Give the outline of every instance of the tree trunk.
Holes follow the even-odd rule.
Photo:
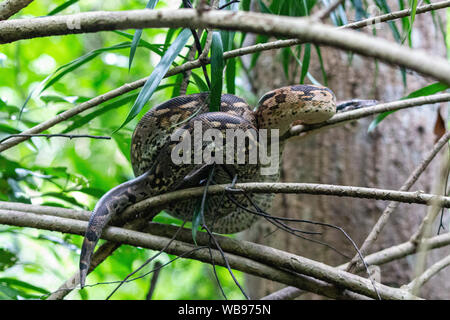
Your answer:
[[[433,132],[438,105],[403,110],[389,116],[370,134],[367,130],[373,116],[302,140],[290,141],[285,148],[281,171],[281,182],[306,182],[392,189],[399,189],[427,151],[431,149],[435,138]],[[350,64],[348,53],[331,48],[321,47],[329,86],[335,93],[339,102],[352,99],[374,99],[384,102],[396,100],[434,81],[408,72],[406,89],[404,88],[399,67],[378,63],[378,72],[374,60],[354,55]],[[323,222],[342,227],[360,247],[388,202],[325,196],[301,195],[277,195],[270,213],[274,215]],[[296,224],[299,229],[322,231],[322,235],[308,236],[333,246],[347,258],[328,247],[298,238],[279,230],[273,233],[274,226],[262,220],[243,235],[246,239],[278,248],[332,265],[338,265],[348,261],[356,252],[348,240],[338,231],[328,228],[319,229],[307,224]],[[382,249],[408,240],[417,228],[427,210],[425,206],[402,204],[396,210],[371,251]],[[259,97],[269,90],[285,85],[298,83],[299,79],[287,80],[278,59],[279,51],[262,52],[253,73],[253,86]],[[423,48],[435,54],[445,55],[445,47],[439,30],[435,30],[430,14],[417,15],[414,25],[413,42],[415,48]],[[381,282],[390,285],[399,286],[410,282],[414,277],[415,257],[412,256],[381,266]],[[428,298],[450,298],[449,270],[443,270],[421,290],[421,296]],[[281,288],[280,284],[248,276],[247,287],[251,298],[260,298]],[[411,190],[432,191],[432,183],[437,174],[441,157],[437,157]],[[314,77],[323,83],[317,56],[312,56],[310,71]],[[428,265],[432,263],[450,250],[440,249],[429,254]],[[392,39],[389,27],[384,23],[376,35]],[[364,32],[372,32],[368,27]]]

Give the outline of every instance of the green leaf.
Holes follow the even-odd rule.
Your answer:
[[[382,113],[377,116],[370,124],[368,128],[368,132],[372,132],[380,122],[386,118],[389,115],[395,112],[396,111],[389,111]]]
[[[418,0],[409,0],[411,11],[410,17],[410,21],[408,33],[409,46],[412,47],[412,42],[411,37],[412,29],[415,19],[418,2]]]
[[[48,192],[40,194],[42,197],[46,197],[47,196],[56,198],[72,204],[76,206],[81,208],[85,208],[85,206],[84,205],[79,203],[75,198],[62,194],[64,193],[56,192]]]
[[[164,51],[162,48],[165,46],[161,44],[152,44],[142,39],[140,39],[139,42],[139,46],[146,48],[152,51],[160,56],[162,56],[164,55]],[[113,32],[130,40],[133,40],[134,36],[134,35],[121,31],[114,30]]]
[[[175,82],[173,86],[172,94],[171,97],[172,98],[180,96],[181,83],[182,83],[184,77],[183,73],[180,73],[176,75]]]
[[[445,84],[438,82],[432,84],[417,90],[413,92],[402,98],[403,99],[407,99],[430,95],[435,94],[442,91],[447,89],[449,86]]]
[[[306,75],[311,82],[315,85],[320,86],[324,86],[318,81],[317,81],[307,70]],[[302,68],[303,71],[303,64],[296,55],[292,52],[292,55],[296,61]]]
[[[18,260],[17,255],[12,252],[4,248],[0,248],[0,271],[3,271],[15,265]]]
[[[5,278],[0,278],[0,283],[9,285],[10,286],[14,286],[24,288],[22,289],[27,289],[32,290],[39,293],[46,294],[50,293],[49,291],[43,288],[39,287],[36,286],[23,281],[11,278],[3,277]]]
[[[209,88],[205,81],[199,75],[194,72],[191,73],[191,74],[197,87],[199,90],[199,92],[209,92]]]
[[[250,11],[250,8],[251,0],[242,0],[241,2],[243,11]]]
[[[107,52],[128,48],[131,46],[130,42],[123,42],[118,44],[108,47],[96,49],[58,68],[53,72],[51,76],[53,76],[48,82],[44,84],[42,90],[39,91],[42,92],[52,85],[64,76],[85,64],[95,58],[102,53]]]
[[[308,72],[310,61],[311,45],[312,44],[309,43],[305,44],[305,49],[303,57],[301,73],[300,80],[300,84],[302,84],[304,83],[304,79]]]
[[[15,279],[9,278],[0,278],[0,299],[17,300],[25,298],[28,299],[41,299],[41,295],[31,294],[30,295],[29,291],[33,291],[33,293],[38,293],[47,295],[47,294],[51,293],[45,289],[32,285],[26,282]]]
[[[120,98],[112,102],[106,104],[101,108],[92,112],[85,116],[76,118],[71,125],[62,131],[62,133],[67,133],[79,128],[83,126],[91,121],[95,118],[99,117],[105,113],[118,108],[136,99],[139,93],[132,93],[130,94],[121,96]],[[166,84],[158,86],[157,91],[173,86],[175,84]]]
[[[89,98],[85,97],[74,96],[68,97],[64,97],[53,95],[44,95],[46,96],[41,96],[40,99],[46,103],[52,102],[57,103],[68,103],[73,104],[85,102],[89,100]]]
[[[319,60],[321,70],[323,79],[323,82],[325,86],[328,86],[327,80],[327,76],[322,57],[321,51],[319,46],[317,45],[315,45],[315,49]]]
[[[48,76],[32,90],[26,99],[20,110],[18,120],[20,120],[23,111],[28,102],[37,91],[39,96],[40,94],[55,83],[63,77],[76,69],[87,63],[102,53],[105,52],[113,51],[130,47],[131,43],[129,42],[124,42],[113,46],[97,49],[90,52],[64,65],[59,67],[52,73]]]
[[[0,133],[17,134],[21,132],[21,131],[14,127],[12,127],[6,124],[0,123]]]
[[[232,58],[227,60],[226,67],[226,80],[227,92],[231,94],[235,94],[236,92],[235,84],[236,72],[236,58]]]
[[[282,48],[281,53],[280,51],[281,56],[282,64],[286,79],[290,79],[289,74],[289,66],[291,59],[291,48],[287,47],[288,48]]]
[[[137,29],[134,34],[132,42],[130,47],[129,64],[129,70],[131,69],[132,61],[133,61],[136,50],[139,44],[143,29]],[[159,0],[149,0],[146,6],[146,9],[154,9],[158,1]]]
[[[91,196],[96,198],[100,198],[105,194],[105,190],[100,189],[96,188],[82,188],[80,189],[75,191],[79,192],[84,193]]]
[[[73,4],[77,3],[80,0],[69,0],[60,5],[47,14],[47,16],[51,16],[56,14],[64,10]]]
[[[129,162],[131,161],[130,154],[130,141],[129,136],[125,136],[121,134],[116,134],[114,135],[113,136],[113,140],[114,139],[118,147],[121,152]]]
[[[445,84],[438,82],[432,84],[417,90],[400,99],[401,100],[415,98],[424,96],[428,96],[440,92],[449,88],[449,86]],[[395,110],[393,111],[389,111],[379,114],[371,123],[368,128],[368,132],[370,132],[374,130],[379,123],[383,120],[389,115],[399,110]]]
[[[270,14],[274,14],[266,5],[262,0],[258,0],[258,3],[260,7],[261,12],[264,13]]]
[[[169,29],[166,35],[166,37],[164,43],[164,50],[168,50],[167,49],[172,41],[172,39],[178,29]]]
[[[211,112],[220,110],[221,98],[223,82],[223,75],[224,65],[222,40],[219,32],[213,32],[212,40],[211,45],[211,87],[210,104],[209,109]]]
[[[167,72],[172,63],[181,51],[185,46],[192,34],[189,29],[184,29],[175,40],[168,49],[145,83],[127,117],[120,127],[113,132],[116,132],[137,116],[144,106],[149,100],[153,94],[163,78]]]

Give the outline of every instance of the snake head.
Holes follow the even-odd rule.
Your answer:
[[[329,88],[312,85],[294,85],[281,88],[268,92],[260,99],[256,113],[258,123],[260,128],[279,128],[280,134],[288,130],[293,122],[305,124],[313,124],[323,122],[332,117],[336,112],[336,98],[333,92]]]

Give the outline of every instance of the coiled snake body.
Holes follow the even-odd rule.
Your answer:
[[[80,283],[83,287],[89,267],[91,256],[104,228],[113,216],[119,214],[127,207],[146,198],[170,191],[199,185],[208,178],[210,171],[210,164],[190,162],[191,164],[175,164],[170,158],[178,142],[171,140],[171,135],[182,131],[192,134],[196,122],[202,124],[202,133],[211,128],[224,132],[228,129],[257,130],[264,129],[278,129],[280,137],[287,132],[293,122],[307,124],[324,122],[336,113],[336,100],[332,91],[328,88],[309,85],[295,85],[277,89],[267,93],[261,98],[255,111],[241,98],[228,94],[222,95],[220,112],[209,112],[208,93],[203,93],[176,97],[153,108],[140,120],[133,134],[131,146],[131,161],[136,178],[126,182],[112,189],[99,200],[92,213],[83,244],[80,259]],[[213,231],[220,233],[234,233],[249,228],[258,217],[243,209],[250,206],[249,199],[241,195],[234,196],[240,207],[225,197],[217,195],[208,197],[204,213],[205,224],[212,226]],[[237,164],[215,166],[213,181],[218,184],[230,184],[236,175],[239,182],[260,181],[278,181],[278,173],[270,175],[260,175],[260,164],[247,163]],[[168,205],[165,211],[178,218],[191,220],[199,199],[190,199]],[[272,195],[264,194],[253,194],[251,200],[265,211],[271,206]],[[202,151],[208,144],[202,143]],[[244,152],[248,153],[247,144]]]

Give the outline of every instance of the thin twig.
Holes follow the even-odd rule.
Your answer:
[[[15,137],[28,137],[26,138],[35,137],[44,137],[49,138],[56,137],[60,137],[72,139],[77,138],[84,138],[99,139],[103,139],[108,140],[112,138],[108,136],[82,135],[84,134],[12,134],[0,140],[0,144],[7,140],[8,140]]]

